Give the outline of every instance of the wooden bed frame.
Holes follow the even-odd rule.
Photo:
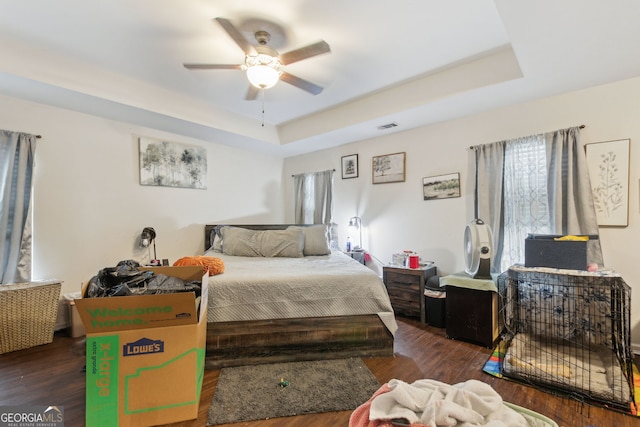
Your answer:
[[[219,369],[223,367],[292,361],[336,359],[354,357],[384,357],[393,355],[393,337],[377,315],[366,315],[246,321],[222,322],[209,322],[207,326],[207,343],[205,367],[209,369]],[[290,224],[272,224],[268,225],[233,225],[231,226],[259,230],[286,229]],[[205,225],[205,251],[210,248],[210,233],[217,225]]]

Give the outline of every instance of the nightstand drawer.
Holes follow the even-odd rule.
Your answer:
[[[398,286],[390,283],[387,287],[387,291],[392,302],[397,301],[403,301],[407,304],[412,302],[419,307],[419,300],[416,296],[416,292],[409,287],[405,286]]]
[[[387,282],[387,287],[404,288],[408,288],[415,292],[419,292],[422,278],[421,276],[415,275],[405,274],[393,272],[388,272],[386,276]]]
[[[421,309],[420,305],[411,301],[399,300],[391,299],[393,310],[399,314],[402,314],[408,316],[412,316],[421,317]]]

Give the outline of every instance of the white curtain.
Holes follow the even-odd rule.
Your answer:
[[[296,224],[332,224],[333,184],[333,170],[326,170],[326,171],[293,175],[294,183],[294,215]]]
[[[0,234],[5,237],[4,244],[0,248],[0,284],[31,281],[32,238],[31,225],[31,210],[32,178],[37,136],[15,132],[0,130]]]
[[[579,127],[567,129],[474,147],[476,160],[476,216],[490,225],[494,236],[494,257],[492,261],[492,271],[498,273],[504,271],[511,265],[524,262],[524,241],[529,233],[542,234],[564,234],[598,235],[598,228],[584,151],[579,141]],[[592,261],[603,265],[599,239],[596,243]]]

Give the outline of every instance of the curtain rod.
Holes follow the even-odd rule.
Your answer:
[[[583,124],[584,125],[579,125],[578,127],[579,129],[583,129],[587,126]],[[471,146],[468,148],[472,150],[476,148],[476,146]]]
[[[39,135],[34,135],[29,133],[17,131],[9,131],[7,132],[12,132],[16,133],[23,134],[30,136],[34,136],[38,139],[41,139],[42,137],[42,136],[38,134]]]
[[[297,175],[302,175],[300,174],[292,174],[291,177],[293,177]],[[330,171],[334,172],[336,171],[336,170],[335,168]],[[304,174],[303,172],[302,174]]]
[[[24,132],[20,132],[18,131],[17,133],[23,134],[31,136],[35,136],[37,139],[41,139],[42,137],[42,136],[38,134],[39,135],[35,135],[28,133]]]

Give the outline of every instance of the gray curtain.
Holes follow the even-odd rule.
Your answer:
[[[500,265],[504,248],[504,241],[503,234],[504,226],[503,203],[503,179],[505,140],[475,147],[476,167],[475,218],[481,219],[491,228],[494,239],[494,255],[491,265]]]
[[[334,170],[326,170],[326,171],[293,175],[294,183],[294,215],[296,224],[330,224],[332,221],[333,178]]]
[[[598,235],[598,227],[584,149],[579,140],[580,128],[575,127],[547,133],[475,147],[476,171],[475,211],[476,217],[482,219],[492,228],[494,239],[493,272],[499,272],[505,269],[504,260],[513,258],[513,253],[507,253],[516,245],[520,245],[518,253],[523,254],[524,239],[528,233]],[[590,260],[603,265],[599,239]],[[517,235],[508,235],[512,231],[504,225],[518,223]],[[522,180],[527,180],[527,187],[517,187]],[[535,181],[542,175],[544,182],[540,185]],[[521,210],[516,209],[519,202],[525,207]]]
[[[586,234],[595,235],[599,233],[593,197],[587,165],[584,147],[579,143],[579,128],[570,128],[546,134],[545,138],[547,142],[547,168],[549,172],[548,189],[549,205],[555,209],[550,209],[551,223],[555,225],[555,232],[569,234]]]
[[[545,134],[547,153],[547,168],[549,172],[549,178],[547,184],[551,222],[554,234],[593,235],[599,235],[597,219],[584,147],[579,141],[580,131],[578,127],[571,128]],[[595,262],[602,267],[604,263],[599,239],[593,244],[594,250],[589,261]]]
[[[31,210],[32,178],[37,137],[33,135],[15,132],[0,130],[0,211],[0,232],[5,238],[5,242],[0,248],[0,274],[1,284],[31,281],[32,236],[31,227]]]

